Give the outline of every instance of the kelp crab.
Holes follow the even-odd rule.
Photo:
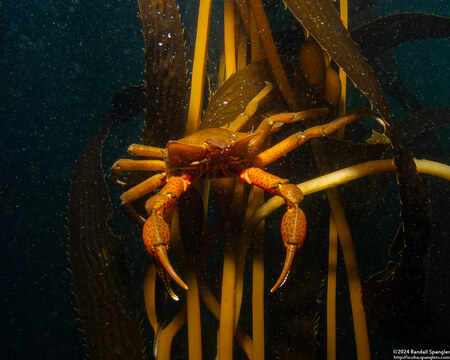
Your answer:
[[[93,168],[100,152],[102,141],[111,123],[106,123],[90,150],[95,157],[90,166],[83,169],[81,160],[76,175],[83,174],[88,180],[74,181],[73,192],[71,190],[71,204],[69,208],[69,229],[72,239],[70,249],[75,291],[79,300],[80,314],[84,327],[90,353],[106,353],[110,347],[114,354],[106,357],[113,358],[120,353],[119,358],[133,354],[138,358],[143,358],[138,350],[140,339],[139,331],[131,331],[129,327],[139,328],[138,320],[133,327],[121,319],[131,320],[132,315],[137,319],[136,312],[128,311],[131,307],[117,304],[102,306],[107,302],[123,300],[129,304],[131,300],[123,295],[131,290],[118,280],[123,278],[124,267],[118,265],[122,258],[116,254],[120,244],[113,237],[103,236],[103,232],[94,231],[90,234],[93,238],[95,246],[87,246],[78,252],[75,245],[77,239],[81,246],[87,239],[84,232],[93,230],[91,221],[84,227],[83,219],[90,218],[100,222],[106,222],[105,214],[99,211],[102,217],[94,218],[93,210],[98,208],[97,201],[108,207],[109,202],[106,196],[95,197],[96,189],[83,190],[91,184],[94,173],[86,170]],[[176,259],[181,261],[180,265],[183,269],[183,276],[187,276],[186,283],[189,287],[186,296],[186,303],[168,325],[164,314],[164,302],[154,285],[155,277],[155,269],[150,266],[145,284],[147,311],[150,322],[155,331],[154,352],[157,357],[163,359],[169,357],[172,338],[187,319],[188,326],[189,358],[200,358],[202,349],[201,332],[202,324],[199,313],[199,297],[215,317],[220,318],[220,324],[218,344],[221,359],[232,357],[235,339],[239,342],[249,358],[263,358],[265,349],[264,332],[264,311],[259,300],[265,297],[261,293],[253,295],[253,318],[252,340],[238,323],[243,283],[242,257],[245,261],[246,247],[240,241],[238,250],[232,248],[236,238],[236,229],[231,228],[229,223],[222,224],[211,234],[200,232],[200,237],[204,240],[225,232],[225,255],[222,279],[222,296],[219,303],[206,283],[201,271],[197,271],[198,261],[193,264],[177,254]],[[140,7],[146,45],[147,77],[146,91],[147,112],[146,127],[142,141],[148,146],[151,141],[160,140],[165,144],[169,139],[179,139],[183,137],[184,109],[183,101],[186,83],[183,79],[186,73],[184,66],[184,50],[179,48],[181,29],[175,5],[170,1],[140,1]],[[397,134],[393,125],[389,122],[388,131],[394,146],[398,174],[401,188],[402,206],[402,214],[406,220],[403,235],[406,243],[417,237],[426,236],[427,226],[427,218],[411,217],[415,212],[422,214],[427,213],[422,190],[415,170],[415,166],[411,166],[411,157],[403,143],[399,147],[396,138]],[[391,118],[377,87],[369,89],[364,86],[371,83],[370,72],[365,72],[362,65],[346,64],[364,74],[358,79],[352,78],[364,92],[375,98],[374,104],[387,119]],[[256,210],[245,222],[244,238],[255,231],[256,224],[278,205],[273,205],[277,199],[272,199],[264,205],[265,210]],[[328,15],[331,11],[326,2],[322,2],[322,14],[316,15],[314,5],[310,5],[302,16],[307,19],[322,18],[324,23],[339,27]],[[231,200],[223,202],[223,208],[231,219],[240,219],[232,212],[238,212],[241,189],[231,190]],[[89,312],[85,310],[90,306],[94,307],[97,301],[89,302],[89,298],[83,292],[87,285],[78,285],[83,281],[91,281],[90,289],[95,289],[101,308]],[[305,22],[305,26],[324,48],[332,53],[333,49],[327,49],[326,38],[326,30],[320,29],[314,32],[315,24],[309,25]],[[311,355],[313,347],[314,329],[313,316],[307,333],[299,335],[308,346],[307,354]],[[177,234],[185,240],[188,232],[177,229],[177,212],[173,213],[172,236]],[[90,332],[88,323],[100,322],[101,317],[101,330]],[[337,39],[338,55],[346,49],[343,37]],[[403,251],[403,261],[398,263],[397,268],[402,268],[412,254]],[[77,217],[73,215],[78,203],[72,201],[74,199],[80,200],[82,216]],[[104,307],[116,309],[114,318],[102,311]],[[296,110],[294,106],[289,105],[293,98],[288,92],[283,96],[289,107]],[[258,15],[255,20],[262,19],[254,1],[250,11]],[[188,115],[187,133],[195,132],[198,126],[190,124]],[[132,215],[141,227],[144,223],[136,210]],[[287,89],[276,80],[270,80],[283,92]],[[253,281],[253,290],[261,288],[261,280]],[[96,171],[95,175],[98,180],[93,183],[102,184],[100,171]],[[131,92],[137,98],[141,99],[142,92],[137,89]],[[344,61],[336,60],[344,68],[349,57],[344,56]],[[282,354],[282,345],[277,355],[281,358],[289,358],[287,354]],[[102,283],[113,269],[120,270]],[[193,76],[191,91],[193,94],[197,77]],[[249,82],[251,77],[247,75],[241,75],[242,81]],[[243,104],[248,104],[257,94],[252,94]],[[82,263],[97,265],[88,267],[87,275]],[[264,273],[260,270],[255,270],[254,279]],[[358,346],[358,353],[361,358],[365,358],[365,354]],[[164,125],[169,120],[174,122],[173,128]],[[126,185],[134,186],[131,175]],[[238,1],[236,6],[242,11],[242,1]],[[254,246],[254,257],[257,258],[258,247]],[[111,287],[120,291],[111,292],[105,291]],[[226,33],[226,42],[234,37]],[[309,297],[315,302],[317,293]],[[108,327],[112,330],[110,336],[106,335]],[[136,106],[140,110],[143,106],[140,101]],[[226,122],[232,121],[236,116],[230,116]],[[98,267],[98,273],[91,276],[90,271],[94,272]],[[227,63],[227,71],[234,66]],[[218,128],[225,124],[217,124],[212,128]],[[229,1],[225,11],[230,12]],[[84,155],[84,160],[88,159],[87,151]],[[124,113],[129,117],[133,111]],[[340,232],[340,241],[345,240]],[[100,340],[103,334],[107,341]],[[252,197],[257,198],[256,189]],[[200,256],[200,267],[204,265]],[[237,296],[226,296],[236,292]],[[292,307],[288,312],[292,318]],[[415,234],[416,228],[423,229]],[[268,53],[273,54],[270,50],[263,48]],[[152,37],[160,30],[159,36]],[[244,106],[236,113],[243,112]],[[354,50],[350,50],[350,54],[355,55]],[[395,278],[395,270],[390,272]],[[203,18],[199,23],[205,25]],[[132,341],[125,341],[128,336]],[[334,217],[339,218],[333,210]],[[239,258],[233,260],[237,253]],[[124,336],[117,337],[118,332]],[[241,15],[243,23],[245,15]],[[269,202],[272,207],[268,211]],[[262,208],[256,204],[254,208]],[[127,205],[123,207],[131,211]],[[166,135],[170,137],[161,140]],[[80,300],[86,298],[86,303]],[[343,180],[334,183],[343,183]],[[224,184],[219,185],[224,188]]]
[[[288,208],[281,222],[281,231],[283,242],[286,248],[286,257],[281,275],[271,290],[272,293],[285,282],[291,269],[295,253],[302,247],[306,234],[306,217],[299,207],[303,199],[303,195],[300,189],[286,179],[282,179],[263,170],[264,167],[305,143],[308,139],[326,136],[346,125],[365,116],[377,116],[366,109],[359,109],[343,116],[327,124],[316,126],[297,133],[263,151],[262,147],[266,139],[274,129],[284,124],[299,121],[307,117],[319,116],[329,112],[325,107],[296,113],[282,113],[268,117],[261,122],[254,132],[250,133],[239,132],[255,113],[258,105],[272,88],[272,84],[266,83],[264,89],[250,101],[243,112],[233,121],[220,128],[204,129],[179,140],[169,141],[165,149],[136,144],[129,147],[128,152],[136,156],[163,158],[163,161],[147,160],[119,160],[111,168],[110,180],[119,183],[118,178],[123,170],[140,171],[164,171],[161,173],[151,176],[122,195],[122,204],[128,204],[151,192],[166,183],[164,187],[147,201],[145,206],[148,216],[143,227],[143,240],[148,253],[154,259],[159,273],[172,297],[179,300],[170,288],[168,279],[162,269],[179,285],[187,291],[187,286],[173,268],[168,259],[167,253],[170,237],[171,216],[175,203],[190,186],[193,181],[212,178],[237,177],[247,184],[254,185],[274,195],[280,196],[286,203]]]

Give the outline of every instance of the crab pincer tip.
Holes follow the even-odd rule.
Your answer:
[[[163,246],[157,246],[155,250],[158,258],[159,263],[160,263],[172,279],[181,287],[185,290],[188,290],[188,287],[179,276],[173,268],[168,258],[166,248]]]
[[[295,255],[299,248],[297,245],[287,244],[286,247],[286,255],[284,265],[281,273],[277,281],[270,291],[272,293],[274,292],[285,283],[287,279],[291,269]]]

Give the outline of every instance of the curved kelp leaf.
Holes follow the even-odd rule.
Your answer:
[[[406,113],[418,111],[422,109],[419,99],[403,83],[396,69],[394,58],[388,55],[391,49],[405,42],[431,38],[448,38],[450,34],[450,18],[446,18],[429,14],[413,13],[398,13],[377,19],[359,26],[350,32],[352,38],[362,55],[366,58],[376,74],[383,89],[388,92],[399,103]],[[303,29],[289,29],[274,34],[279,49],[292,54],[298,51],[298,38],[303,36]],[[359,10],[368,2],[363,2],[357,5]]]
[[[442,325],[441,316],[442,311],[438,310],[443,298],[448,298],[449,288],[445,282],[445,272],[441,254],[448,248],[447,236],[448,232],[448,184],[434,177],[428,179],[430,196],[433,203],[433,230],[434,234],[430,247],[427,240],[423,240],[406,233],[404,229],[400,229],[389,250],[389,256],[395,259],[395,262],[390,262],[385,269],[369,278],[363,286],[363,301],[369,320],[374,327],[392,337],[412,346],[441,347],[447,345],[449,340],[448,332],[442,329],[447,327]],[[432,156],[442,158],[443,162],[448,161],[448,154],[441,147],[439,140],[431,130],[436,127],[448,124],[449,107],[426,110],[405,116],[399,122],[418,152],[422,154],[431,149]],[[427,250],[429,261],[426,272],[422,262]],[[428,214],[417,214],[416,221],[421,217]]]
[[[146,92],[147,100],[145,125],[142,142],[147,145],[164,147],[169,140],[182,138],[185,130],[187,82],[187,74],[184,43],[183,38],[183,32],[177,6],[174,0],[159,1],[151,0],[138,0],[145,44],[146,74]]]
[[[296,17],[319,43],[342,68],[357,86],[378,110],[389,125],[387,131],[392,145],[397,174],[402,211],[403,227],[406,237],[413,243],[422,248],[426,248],[431,225],[430,220],[430,212],[421,180],[419,176],[405,137],[394,121],[386,99],[372,70],[363,57],[340,20],[338,12],[332,2],[327,0],[310,1],[304,0],[285,0],[285,2]]]
[[[390,50],[395,47],[403,43],[422,39],[435,38],[446,38],[450,36],[450,19],[429,14],[413,13],[398,13],[374,20],[359,27],[351,31],[352,38],[358,45],[359,50],[367,59],[375,72],[383,88],[396,100],[406,113],[417,112],[423,108],[418,98],[408,88],[402,81],[396,66],[396,61]]]
[[[450,156],[446,150],[445,143],[445,137],[441,138],[435,130],[437,128],[445,126],[450,123],[450,107],[441,107],[443,108],[438,108],[423,110],[413,113],[408,114],[397,122],[406,135],[408,139],[410,147],[415,154],[419,154],[423,158],[436,161],[443,163],[450,163]],[[433,207],[433,217],[436,210]]]
[[[399,120],[399,124],[409,139],[415,138],[421,135],[425,132],[435,129],[435,128],[445,126],[450,124],[450,105],[445,107],[423,110],[415,113],[407,114],[403,119]]]
[[[332,1],[326,0],[315,1],[303,0],[283,0],[294,15],[307,30],[315,39],[328,53],[332,58],[346,73],[353,82],[387,121],[391,118],[390,110],[379,83],[365,59],[352,39],[347,29],[343,26],[338,13]]]
[[[421,102],[417,96],[406,86],[402,80],[396,65],[395,57],[391,54],[386,53],[386,56],[383,56],[368,60],[373,69],[377,74],[379,82],[385,91],[390,94],[401,107],[405,113],[417,112],[423,109]],[[394,70],[391,68],[395,66]]]
[[[401,242],[402,246],[396,253],[397,262],[388,266],[381,274],[381,279],[390,279],[380,284],[380,278],[374,278],[372,284],[385,286],[372,286],[369,291],[376,307],[372,308],[368,306],[367,297],[364,301],[369,321],[375,321],[380,318],[380,314],[373,310],[384,310],[386,317],[395,316],[395,312],[409,304],[414,304],[414,310],[417,314],[417,318],[414,322],[419,324],[422,317],[422,304],[420,295],[423,291],[423,257],[428,247],[431,224],[430,210],[424,189],[405,136],[397,126],[393,118],[386,99],[372,70],[363,57],[340,20],[338,12],[331,1],[325,0],[310,1],[304,0],[284,0],[296,17],[318,42],[330,55],[337,64],[342,67],[349,77],[371,102],[388,124],[387,133],[391,141],[396,168],[402,217],[403,222],[397,237],[397,243]],[[408,315],[397,319],[399,326],[407,327],[412,325]],[[390,294],[402,294],[404,300],[400,302],[393,301],[394,306],[389,306]]]
[[[415,13],[399,13],[376,19],[369,23],[363,25],[351,31],[351,36],[354,42],[358,43],[358,48],[365,57],[369,58],[376,57],[378,53],[382,53],[405,42],[407,42],[430,38],[448,38],[450,35],[450,18],[447,18],[429,14]]]
[[[276,84],[275,80],[271,71],[268,61],[265,59],[247,65],[229,77],[212,96],[204,113],[200,128],[201,129],[224,126],[223,125],[234,120],[238,115],[242,113],[250,101],[266,86],[267,80],[272,84]],[[264,99],[258,105],[257,114],[265,114],[286,111],[287,107],[282,96],[277,87],[274,87]]]
[[[112,213],[112,206],[107,191],[101,163],[101,158],[103,143],[107,136],[111,125],[125,121],[143,109],[143,93],[141,87],[130,87],[121,91],[114,97],[109,114],[94,137],[77,159],[71,184],[68,211],[69,255],[75,295],[77,299],[80,318],[90,359],[144,359],[144,352],[141,337],[140,323],[131,283],[130,272],[122,239],[111,232],[106,222]]]

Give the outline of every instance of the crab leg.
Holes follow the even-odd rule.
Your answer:
[[[162,185],[166,182],[166,177],[164,173],[160,173],[152,176],[144,181],[133,187],[121,195],[120,198],[122,201],[122,205],[127,204],[140,198],[143,196],[148,194]]]
[[[111,168],[109,178],[110,181],[121,185],[125,185],[125,183],[119,180],[119,178],[124,170],[127,171],[165,171],[166,169],[165,162],[161,160],[139,160],[125,159],[121,159],[116,161]]]
[[[144,225],[143,230],[143,239],[144,245],[148,253],[154,260],[161,277],[172,296],[176,299],[170,289],[167,285],[163,269],[179,285],[187,291],[187,286],[178,275],[171,265],[167,255],[167,251],[170,240],[170,230],[167,218],[170,218],[174,205],[179,198],[190,185],[189,179],[185,176],[178,177],[174,176],[169,178],[166,184],[157,195],[150,198],[146,203],[145,207],[149,216]]]
[[[374,117],[378,120],[374,113],[365,108],[360,108],[350,112],[345,115],[337,118],[332,122],[322,125],[316,126],[294,134],[270,148],[257,155],[253,161],[252,166],[259,167],[263,167],[288,153],[312,138],[316,138],[326,136],[330,134],[343,126],[347,125],[362,118],[367,116]]]
[[[283,268],[279,278],[271,290],[273,292],[285,283],[290,271],[295,254],[302,247],[306,234],[306,218],[299,206],[303,199],[303,195],[300,189],[293,184],[290,184],[288,180],[277,177],[258,168],[248,168],[241,172],[240,177],[246,183],[255,185],[272,194],[277,195],[283,198],[287,205],[287,211],[283,217],[281,225],[281,231],[283,242],[286,248],[286,255]]]
[[[279,128],[284,124],[288,124],[297,122],[305,119],[325,115],[330,111],[326,108],[316,108],[293,113],[282,113],[270,116],[262,121],[259,125],[255,132],[259,134],[255,138],[250,141],[248,146],[249,150],[248,149],[249,154],[254,154],[258,153],[260,148],[269,134]]]
[[[293,123],[309,118],[325,115],[329,113],[329,108],[314,108],[312,109],[304,110],[299,112],[289,113],[281,113],[273,115],[266,119],[269,120],[275,125],[277,123],[284,124],[288,124]],[[280,124],[275,127],[281,126]]]
[[[141,156],[150,157],[163,158],[165,149],[161,148],[155,147],[139,144],[133,144],[128,147],[127,153],[131,155],[136,156]]]
[[[264,97],[268,95],[268,93],[272,90],[273,86],[270,82],[266,81],[265,86],[247,105],[244,110],[244,112],[237,116],[235,120],[229,125],[224,127],[231,131],[236,132],[240,130],[256,112],[260,102]]]

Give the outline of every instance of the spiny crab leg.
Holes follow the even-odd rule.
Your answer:
[[[298,122],[304,120],[308,118],[312,118],[328,114],[330,109],[326,108],[315,108],[313,109],[303,110],[303,111],[292,113],[281,113],[273,115],[267,118],[273,125],[274,129],[281,127],[282,124],[288,124]]]
[[[124,170],[127,171],[165,171],[166,169],[165,162],[162,160],[140,160],[124,159],[120,159],[114,163],[110,170],[109,181],[120,184],[121,185],[125,185],[126,183],[119,180],[119,178]]]
[[[343,126],[347,125],[364,117],[370,117],[374,118],[384,126],[386,125],[371,111],[365,108],[358,108],[342,116],[337,118],[331,122],[326,124],[312,127],[292,135],[256,156],[252,164],[252,166],[264,168],[263,167],[272,162],[303,144],[308,140],[312,138],[317,138],[326,136],[330,134]]]
[[[166,182],[166,177],[164,173],[160,173],[152,176],[144,181],[133,187],[121,195],[120,198],[122,201],[122,205],[127,204],[140,198],[143,196],[148,194],[162,185]]]
[[[330,111],[326,108],[316,108],[294,113],[282,113],[270,116],[262,121],[259,125],[255,132],[260,134],[249,142],[248,149],[248,154],[253,154],[257,153],[268,135],[273,132],[279,129],[282,125],[297,122],[306,119],[325,115]]]
[[[300,189],[295,184],[290,184],[288,180],[282,179],[263,170],[258,168],[247,168],[240,174],[240,178],[246,183],[255,185],[272,194],[277,195],[283,198],[287,205],[287,211],[283,217],[281,225],[281,231],[283,242],[286,248],[286,256],[283,268],[279,278],[271,290],[273,292],[283,285],[289,274],[295,254],[302,247],[306,234],[306,219],[304,213],[299,207],[303,199],[303,195]]]
[[[230,124],[224,127],[231,131],[236,132],[240,130],[248,121],[255,113],[262,99],[267,96],[270,91],[272,90],[273,86],[270,82],[266,81],[265,86],[247,105],[244,110],[244,112],[237,116],[235,120]]]
[[[187,286],[172,267],[167,255],[170,239],[170,229],[166,218],[170,217],[170,215],[177,200],[190,185],[190,182],[187,176],[173,176],[168,179],[167,183],[158,194],[150,198],[146,203],[145,207],[149,216],[144,225],[143,230],[143,239],[144,245],[148,253],[154,260],[160,276],[166,286],[166,288],[174,300],[178,300],[171,289],[166,278],[165,274],[168,274],[178,285],[187,290]]]

